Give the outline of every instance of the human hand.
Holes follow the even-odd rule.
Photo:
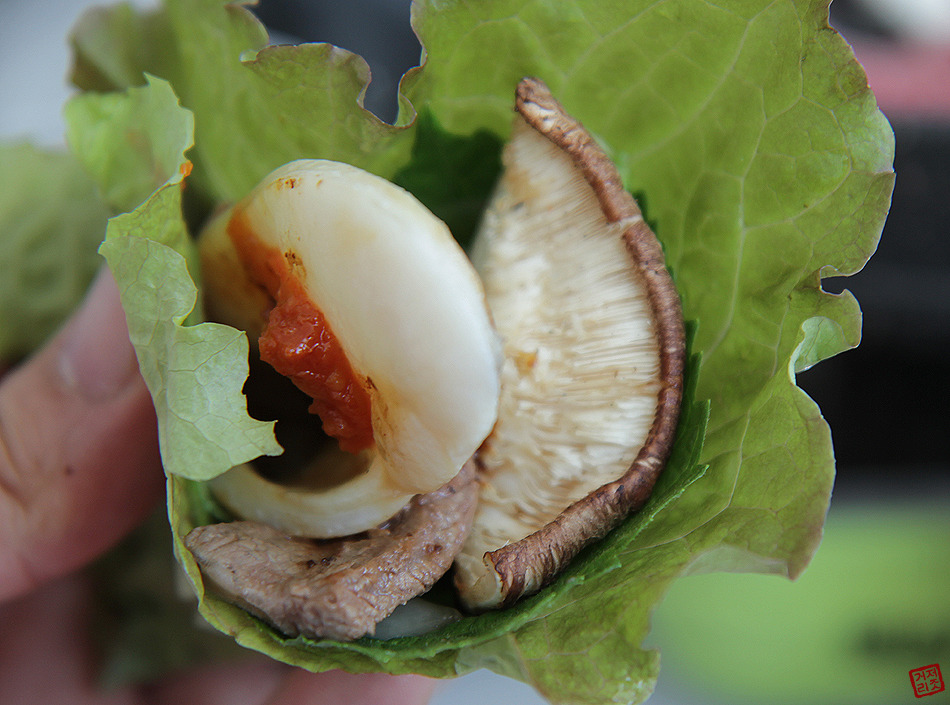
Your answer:
[[[0,703],[124,704],[129,703],[295,703],[411,704],[427,702],[434,682],[417,676],[353,675],[338,672],[310,674],[249,653],[246,660],[180,674],[160,682],[104,692],[96,688],[89,619],[92,593],[80,569],[141,523],[162,496],[164,484],[151,399],[138,371],[115,284],[106,270],[97,279],[80,310],[44,348],[0,381],[0,688]]]

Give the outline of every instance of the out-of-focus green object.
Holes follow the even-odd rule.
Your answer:
[[[96,249],[104,234],[109,211],[99,196],[95,185],[75,158],[66,152],[42,149],[29,143],[0,144],[0,257],[0,362],[10,363],[34,350],[51,335],[78,303],[102,261]]]
[[[829,516],[821,548],[802,577],[794,583],[764,575],[710,574],[691,576],[676,583],[655,615],[651,642],[662,645],[660,691],[685,702],[721,703],[874,704],[918,703],[907,672],[938,662],[946,679],[950,672],[950,505],[923,504],[891,506],[875,504],[835,508]],[[950,704],[950,689],[927,697],[926,705]]]
[[[201,620],[196,613],[196,601],[173,557],[172,538],[163,506],[94,566],[92,573],[96,586],[97,612],[92,624],[98,650],[97,679],[104,688],[117,688],[158,678],[180,669],[193,668],[207,662],[219,662],[245,656],[247,652]]]

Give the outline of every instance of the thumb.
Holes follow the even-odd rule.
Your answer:
[[[55,337],[32,358],[6,376],[0,384],[0,601],[24,593],[46,580],[76,569],[107,549],[146,515],[161,493],[162,483],[154,409],[137,367],[114,281],[107,270],[102,270],[81,308]]]

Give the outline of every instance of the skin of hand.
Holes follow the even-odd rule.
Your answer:
[[[0,686],[0,705],[39,703],[101,704],[192,703],[213,705],[338,703],[407,705],[428,702],[435,682],[418,676],[354,675],[338,672],[314,674],[287,667],[252,653],[240,662],[208,667],[144,685],[102,692],[95,684],[95,659],[90,640],[90,587],[81,569],[117,542],[148,515],[162,497],[164,486],[153,406],[137,366],[114,281],[105,269],[93,284],[82,306],[45,347],[0,379]]]

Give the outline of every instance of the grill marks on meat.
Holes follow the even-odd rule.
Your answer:
[[[375,633],[375,625],[406,601],[428,590],[449,569],[471,527],[478,496],[474,467],[470,460],[453,480],[435,492],[416,496],[406,508],[383,526],[354,536],[331,540],[315,540],[290,537],[259,522],[243,521],[197,527],[186,536],[185,544],[195,557],[212,591],[263,619],[288,636],[350,640]]]

